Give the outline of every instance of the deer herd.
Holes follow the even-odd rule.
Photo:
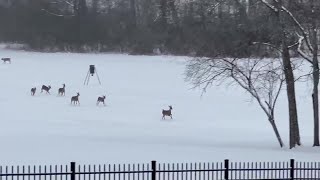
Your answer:
[[[169,109],[167,110],[162,109],[162,119],[165,119],[166,116],[169,116],[172,120],[172,106],[169,106]],[[71,99],[71,105],[80,105],[79,99],[80,93],[78,92],[76,96],[72,96]],[[101,102],[105,107],[105,102],[106,96],[104,95],[97,98],[96,105],[98,106]],[[44,90],[46,94],[50,94],[51,85],[50,87],[50,85],[46,86],[47,85],[42,85],[41,90],[41,92],[42,94]],[[63,87],[58,89],[58,95],[61,96],[65,96],[65,84],[62,84]],[[36,92],[36,87],[32,87],[34,88],[31,88],[31,96],[34,96]]]
[[[80,93],[78,92],[76,96],[72,96],[71,99],[71,104],[76,105],[80,105],[79,99]],[[50,87],[50,85],[46,86],[47,85],[42,85],[41,89],[41,93],[45,92],[46,94],[50,94],[51,85]],[[65,84],[62,84],[63,87],[58,89],[58,96],[65,96],[65,86],[66,88]],[[97,105],[101,104],[100,103],[100,102],[104,104],[102,105],[105,105],[105,100],[106,96],[104,95],[100,97],[98,97],[96,104]],[[31,88],[31,96],[34,96],[36,92],[36,87],[32,87],[34,88]]]
[[[166,116],[169,116],[172,120],[172,106],[169,106],[169,109],[167,110],[162,109],[162,119],[165,119]],[[71,105],[80,105],[79,99],[80,93],[78,92],[76,96],[72,96],[71,99]],[[41,93],[43,93],[45,91],[46,94],[50,94],[51,85],[50,87],[50,85],[46,86],[47,85],[42,85],[41,89]],[[96,102],[97,107],[101,102],[105,107],[105,102],[106,96],[104,95],[100,97],[99,96]],[[58,96],[65,96],[65,84],[62,84],[63,87],[58,89]],[[7,62],[11,64],[11,58],[1,58],[4,64],[5,63]],[[32,87],[34,88],[31,88],[31,96],[34,96],[36,92],[36,87]]]

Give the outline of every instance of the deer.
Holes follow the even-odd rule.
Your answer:
[[[34,95],[36,91],[36,87],[32,87],[34,88],[31,88],[31,96],[35,96]]]
[[[41,89],[41,94],[43,91],[44,89],[48,95],[49,93],[50,95],[49,89],[50,91],[51,87],[50,85],[48,86],[43,85]]]
[[[62,96],[66,95],[65,94],[65,84],[63,84],[63,87],[58,89],[58,94]]]
[[[105,101],[106,96],[105,95],[101,97],[98,97],[96,105],[99,105],[100,101],[101,102],[105,105],[104,99]]]
[[[78,91],[77,96],[72,96],[71,99],[71,105],[72,103],[75,104],[79,104],[80,106],[79,97],[80,95]]]
[[[171,110],[172,112],[172,106],[169,106],[169,110],[166,110],[162,109],[162,116],[163,114],[162,119],[165,119],[165,116],[170,116],[172,120],[172,115]]]
[[[2,61],[3,59],[3,63],[9,62],[11,65],[11,58],[1,58]]]

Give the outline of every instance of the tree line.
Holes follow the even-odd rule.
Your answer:
[[[239,55],[243,57],[254,55],[271,55],[275,52],[264,52],[247,48],[254,39],[270,39],[268,33],[274,31],[272,24],[264,24],[260,22],[269,21],[265,14],[255,10],[254,4],[248,8],[248,4],[244,3],[240,0],[203,0],[199,1],[177,0],[19,0],[9,0],[7,5],[0,5],[0,41],[9,42],[18,42],[26,44],[33,50],[50,51],[75,51],[79,52],[94,51],[117,51],[135,54],[151,54],[160,53],[164,54],[210,56],[217,53],[227,56]],[[258,28],[256,24],[263,27]]]

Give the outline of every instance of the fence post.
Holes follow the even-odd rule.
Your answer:
[[[290,159],[290,179],[293,180],[294,180],[294,172],[295,168],[294,163],[295,165],[295,160],[294,159]]]
[[[71,164],[71,178],[69,179],[74,180],[75,180],[75,165],[76,167],[75,162],[71,162],[70,166]]]
[[[224,170],[224,179],[227,180],[229,179],[229,161],[230,160],[226,159],[224,161],[225,172]]]
[[[152,169],[152,173],[151,180],[156,180],[156,161],[152,161],[151,164]]]

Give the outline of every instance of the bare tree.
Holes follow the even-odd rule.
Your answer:
[[[288,102],[289,110],[289,133],[290,141],[289,139],[290,148],[301,145],[299,128],[297,110],[297,106],[295,94],[295,81],[292,64],[291,63],[291,58],[289,53],[289,49],[293,46],[288,42],[289,37],[288,36],[286,17],[286,13],[283,9],[283,0],[271,0],[271,3],[267,0],[259,0],[274,13],[279,25],[277,34],[279,35],[281,47],[277,47],[281,52],[283,65],[283,69],[285,76],[286,81]]]
[[[275,111],[276,103],[285,80],[282,68],[282,62],[278,59],[244,59],[212,58],[196,58],[198,59],[191,60],[187,66],[186,71],[186,81],[190,82],[196,87],[202,87],[204,92],[205,92],[208,87],[214,83],[220,84],[230,81],[238,85],[252,96],[266,115],[268,120],[272,127],[281,148],[284,146],[283,142],[275,122]]]
[[[306,25],[305,26],[301,23],[299,21],[295,16],[290,10],[283,6],[282,5],[282,10],[288,14],[297,29],[296,33],[298,37],[297,50],[300,55],[309,63],[311,64],[312,68],[313,89],[312,94],[313,113],[314,123],[314,139],[313,146],[320,146],[319,139],[319,96],[318,92],[319,80],[320,77],[319,72],[318,49],[318,23],[319,7],[316,7],[320,5],[313,0],[311,0],[309,4],[307,4],[311,7],[304,8],[300,8],[303,9],[303,15],[307,15]],[[310,29],[311,34],[310,36],[307,29]],[[307,48],[301,48],[305,46]]]

